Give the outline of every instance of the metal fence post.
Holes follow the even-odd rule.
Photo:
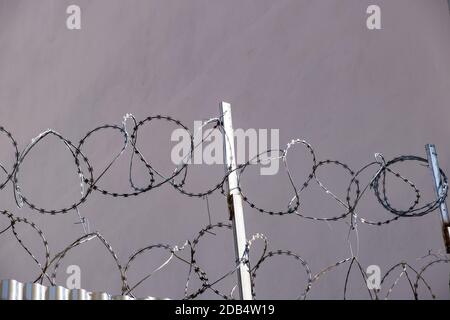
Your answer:
[[[236,170],[237,166],[236,162],[234,142],[234,132],[232,123],[231,108],[230,103],[222,102],[220,106],[221,117],[223,123],[224,137],[223,141],[224,145],[224,161],[226,173],[230,169],[231,171],[228,176],[228,188],[227,192],[228,208],[232,222],[236,256],[236,259],[240,259],[245,255],[246,236],[242,200],[242,196],[238,188],[238,174]],[[251,283],[249,268],[248,263],[241,263],[238,270],[238,285],[240,298],[244,300],[252,300]]]
[[[425,146],[429,165],[432,171],[434,180],[435,188],[438,199],[442,197],[443,193],[443,188],[441,180],[439,165],[436,148],[434,144],[428,144]],[[445,199],[439,205],[442,221],[442,228],[446,250],[447,253],[450,253],[450,220],[448,210]]]

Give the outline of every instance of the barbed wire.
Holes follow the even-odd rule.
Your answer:
[[[134,290],[155,273],[163,269],[174,259],[188,265],[188,273],[185,285],[183,299],[194,299],[209,291],[224,299],[234,299],[235,285],[230,293],[221,292],[216,286],[225,279],[234,275],[242,264],[249,264],[253,298],[256,298],[256,274],[262,264],[280,256],[290,257],[298,262],[300,268],[306,272],[307,279],[305,285],[299,292],[297,299],[306,299],[311,289],[325,274],[338,267],[348,264],[342,297],[346,298],[350,272],[355,265],[365,283],[368,277],[358,258],[358,247],[355,254],[349,238],[353,232],[358,239],[358,223],[379,226],[405,218],[424,216],[436,210],[447,198],[448,182],[445,173],[440,169],[442,193],[436,200],[420,205],[421,193],[413,182],[392,168],[396,163],[415,162],[427,166],[428,160],[417,156],[405,155],[386,161],[382,154],[375,154],[375,160],[355,171],[343,162],[329,159],[319,161],[312,146],[305,140],[293,139],[282,149],[263,151],[236,168],[238,175],[238,189],[248,207],[262,214],[297,217],[317,221],[333,222],[349,218],[348,239],[351,255],[315,273],[310,268],[307,262],[300,255],[289,250],[269,250],[269,240],[261,233],[253,234],[247,242],[244,255],[235,261],[233,267],[216,279],[210,279],[197,260],[196,251],[198,243],[208,234],[213,234],[216,229],[232,230],[231,222],[211,223],[210,214],[208,225],[202,227],[196,236],[179,246],[161,243],[153,244],[136,250],[124,264],[109,243],[99,231],[91,232],[88,218],[81,216],[80,210],[93,193],[119,198],[137,197],[165,185],[170,185],[182,195],[206,200],[209,215],[208,196],[217,193],[227,196],[225,184],[232,170],[228,168],[212,187],[196,192],[187,189],[188,170],[193,158],[194,150],[202,144],[215,129],[223,133],[222,118],[213,118],[204,122],[202,128],[212,124],[212,130],[195,145],[194,138],[195,134],[179,121],[169,116],[157,115],[138,120],[132,114],[125,114],[121,125],[103,125],[88,131],[78,143],[73,143],[56,131],[49,129],[39,134],[20,152],[18,145],[11,132],[0,126],[0,134],[6,136],[12,146],[15,161],[10,168],[0,163],[0,168],[5,178],[0,183],[0,191],[11,183],[16,204],[19,209],[25,205],[34,212],[53,215],[76,212],[84,234],[61,251],[53,255],[42,230],[33,221],[20,217],[8,210],[0,210],[1,215],[9,219],[9,225],[0,231],[0,235],[10,232],[40,270],[34,281],[42,283],[46,281],[55,286],[59,266],[70,251],[84,243],[97,239],[109,253],[116,264],[121,284],[122,293],[135,298]],[[45,208],[34,203],[21,185],[21,167],[31,150],[48,136],[55,137],[64,144],[74,161],[76,174],[80,181],[80,198],[74,202],[60,208]],[[159,172],[145,157],[138,147],[139,130],[154,121],[169,123],[185,131],[189,138],[189,152],[169,176]],[[248,167],[269,164],[273,161],[280,161],[286,173],[293,196],[284,209],[276,210],[265,208],[250,199],[240,182]],[[419,260],[430,259],[420,270],[416,270],[408,262],[402,261],[389,268],[380,281],[383,285],[395,271],[401,270],[398,276],[391,283],[385,297],[387,299],[402,277],[407,278],[413,298],[419,299],[418,291],[421,285],[425,287],[432,298],[437,298],[423,275],[431,267],[437,264],[450,262],[448,255],[430,252]],[[100,131],[119,131],[123,137],[123,144],[120,150],[103,170],[95,169],[82,150],[88,140]],[[330,217],[311,216],[301,211],[301,193],[314,182],[343,209],[343,213]],[[121,193],[103,188],[98,184],[117,160],[122,157],[127,149],[131,149],[128,177],[130,191]],[[162,264],[133,284],[129,283],[127,274],[137,258],[156,249],[164,250],[169,256]],[[324,185],[318,177],[319,168],[332,165],[342,168],[350,177],[345,199],[340,198]],[[387,195],[387,178],[388,174],[405,184],[415,193],[415,199],[406,210],[394,208]],[[288,163],[289,150],[297,146],[303,146],[311,156],[310,171],[302,184],[295,183]],[[361,199],[371,190],[384,209],[393,216],[389,219],[374,221],[361,217],[357,209]],[[28,224],[40,237],[45,253],[44,261],[40,261],[24,243],[15,228],[18,224]],[[145,166],[148,184],[139,187],[132,174],[136,160]],[[249,257],[254,243],[259,241],[263,242],[263,252],[256,261],[250,261]],[[366,184],[360,182],[362,174],[375,167],[377,171]],[[190,292],[190,281],[195,275],[201,283],[201,287]],[[380,289],[368,290],[371,299],[382,299]],[[189,253],[189,259],[180,256],[182,251]],[[133,128],[128,131],[127,124],[131,120]]]

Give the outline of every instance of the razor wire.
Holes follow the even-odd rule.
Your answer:
[[[194,134],[178,120],[170,116],[158,115],[139,120],[127,113],[120,125],[103,125],[88,131],[78,143],[72,142],[56,131],[49,129],[39,134],[21,151],[11,132],[0,126],[0,133],[10,141],[14,155],[14,162],[11,169],[0,163],[0,168],[4,178],[0,182],[0,191],[11,183],[15,202],[19,209],[25,205],[34,212],[52,215],[76,212],[84,234],[58,253],[53,254],[42,230],[31,220],[17,216],[8,210],[0,210],[1,215],[9,220],[9,225],[0,231],[0,235],[10,231],[14,237],[40,270],[34,282],[42,284],[44,280],[55,286],[59,266],[70,251],[84,243],[98,239],[116,263],[122,294],[135,297],[134,290],[155,273],[163,269],[174,259],[187,265],[189,269],[185,285],[183,299],[194,299],[209,290],[222,299],[232,299],[236,285],[230,293],[220,291],[216,286],[224,279],[234,275],[243,263],[249,264],[252,293],[256,299],[257,284],[256,275],[261,265],[279,256],[286,256],[298,262],[298,267],[306,273],[307,278],[305,286],[299,290],[298,299],[306,299],[312,287],[327,273],[340,266],[348,265],[343,294],[345,300],[351,270],[355,267],[365,283],[367,276],[350,243],[351,256],[343,259],[315,273],[300,255],[290,250],[269,250],[268,238],[260,233],[254,234],[247,242],[244,255],[235,261],[231,269],[216,279],[210,279],[198,260],[196,254],[197,245],[208,234],[212,234],[215,229],[232,230],[231,222],[210,223],[202,227],[196,236],[187,240],[181,247],[162,243],[153,244],[136,250],[124,264],[112,247],[99,231],[91,232],[88,219],[80,214],[80,208],[88,201],[90,194],[97,193],[116,198],[137,197],[165,185],[170,185],[183,196],[206,200],[209,214],[208,196],[217,192],[227,197],[225,185],[228,175],[232,172],[230,168],[208,189],[196,192],[187,189],[188,171],[194,152],[209,136],[202,137],[200,143],[194,144]],[[375,154],[375,160],[354,171],[345,163],[332,159],[319,160],[312,146],[305,140],[293,139],[283,149],[262,151],[243,164],[237,166],[239,191],[248,207],[261,214],[275,215],[280,217],[293,215],[303,219],[331,222],[348,219],[348,238],[353,232],[358,236],[358,223],[380,226],[405,218],[424,216],[436,210],[447,198],[448,182],[445,173],[440,169],[442,193],[436,200],[421,205],[421,193],[413,182],[392,168],[394,164],[413,161],[427,166],[427,159],[412,155],[405,155],[386,161],[382,154]],[[53,136],[63,143],[73,159],[77,176],[80,180],[80,196],[78,200],[61,208],[45,208],[33,203],[26,191],[20,186],[21,166],[31,150],[48,136]],[[145,157],[138,147],[139,129],[155,121],[170,123],[186,131],[190,139],[190,150],[179,165],[167,176],[157,170]],[[240,181],[249,166],[267,164],[272,161],[281,161],[293,194],[285,209],[275,211],[260,206],[248,196]],[[437,264],[450,262],[449,255],[430,252],[420,259],[431,258],[419,271],[404,260],[389,268],[380,281],[384,285],[395,271],[401,273],[389,284],[386,300],[402,277],[407,278],[413,299],[419,299],[418,288],[424,286],[432,298],[436,298],[424,275],[429,268]],[[85,143],[96,134],[107,130],[119,131],[123,137],[123,144],[120,150],[98,175],[83,150]],[[309,215],[301,211],[301,193],[314,182],[341,207],[345,209],[344,213],[330,217],[320,217]],[[129,192],[119,193],[100,187],[99,182],[127,149],[131,149],[128,174]],[[156,249],[164,250],[168,256],[164,263],[135,283],[130,284],[127,274],[137,258]],[[341,199],[325,186],[319,178],[319,169],[328,166],[341,167],[350,177],[345,199]],[[407,210],[395,209],[387,195],[387,176],[391,176],[402,182],[415,193],[415,198]],[[289,151],[296,146],[302,146],[310,155],[309,174],[302,184],[295,183],[287,162]],[[362,217],[357,209],[359,202],[370,190],[384,209],[392,215],[390,219],[375,221]],[[45,261],[40,261],[24,243],[16,229],[17,224],[28,224],[41,239],[45,252]],[[138,186],[132,170],[137,160],[145,166],[148,181],[146,185]],[[251,246],[258,241],[263,243],[262,255],[255,261],[250,261]],[[223,134],[222,118],[213,118],[204,122],[202,127],[213,124],[212,130],[218,130]],[[377,172],[365,183],[360,182],[362,174],[375,167]],[[201,287],[190,292],[190,280],[196,276],[201,283]],[[371,299],[381,299],[380,290],[367,289]],[[181,251],[189,253],[189,260],[180,256]],[[128,131],[127,124],[132,121],[132,129]]]

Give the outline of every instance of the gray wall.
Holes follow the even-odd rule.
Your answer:
[[[123,114],[132,113],[139,118],[157,114],[170,114],[192,128],[194,121],[217,116],[219,100],[232,102],[234,126],[241,128],[279,128],[281,146],[293,138],[304,138],[314,146],[320,159],[336,159],[347,163],[355,170],[372,160],[375,152],[381,152],[389,159],[406,153],[425,156],[424,145],[431,142],[437,144],[442,168],[450,173],[449,121],[450,79],[449,8],[446,0],[408,0],[386,1],[331,0],[157,1],[82,1],[0,1],[0,123],[14,134],[21,149],[41,131],[51,127],[76,142],[90,129],[106,123],[120,124]],[[89,218],[92,229],[100,231],[116,250],[122,262],[138,248],[161,242],[180,245],[208,223],[205,201],[183,197],[168,185],[137,198],[120,200],[93,194],[80,212]],[[343,222],[315,222],[292,216],[283,218],[264,216],[246,207],[247,233],[262,232],[271,239],[270,248],[291,250],[300,254],[315,272],[350,255],[347,239],[348,226]],[[417,258],[442,248],[439,214],[434,213],[420,218],[406,219],[381,227],[359,225],[359,257],[363,266],[377,264],[385,271],[394,264],[404,260],[419,268],[425,263]],[[72,160],[61,144],[50,138],[37,147],[24,164],[19,177],[24,194],[45,207],[62,207],[79,196],[78,182]],[[82,268],[82,288],[118,293],[120,281],[113,262],[99,243],[94,241],[73,251],[62,266],[58,281],[65,284],[65,266],[76,263]],[[304,289],[304,273],[291,259],[279,258],[262,266],[256,284],[257,298],[294,298]],[[73,212],[65,216],[42,216],[26,208],[16,209],[10,185],[0,193],[1,208],[35,221],[45,232],[54,254],[82,235]],[[283,211],[292,195],[283,172],[273,177],[259,177],[254,169],[242,180],[251,197],[262,206]],[[24,282],[32,280],[39,271],[9,232],[0,236],[0,278],[14,278]],[[211,279],[230,269],[234,254],[231,233],[223,231],[199,246],[199,262]],[[140,295],[182,297],[187,270],[183,264],[176,263],[135,291]],[[142,150],[162,171],[170,172],[170,126],[147,127],[140,135]],[[121,135],[104,133],[95,137],[86,145],[85,152],[96,169],[105,166],[120,148]],[[331,216],[343,210],[313,185],[302,197],[302,212],[314,216]],[[342,298],[346,267],[328,273],[311,291],[311,298]],[[198,166],[191,171],[187,187],[191,190],[202,190],[214,184],[223,172],[221,167]],[[432,200],[432,183],[427,167],[413,166],[398,167],[424,191],[424,200]],[[425,274],[439,298],[449,298],[447,265],[436,265]],[[103,186],[120,191],[127,191],[127,154],[102,181]],[[339,168],[328,167],[317,173],[338,194],[344,196],[349,179]],[[380,220],[390,217],[370,192],[361,202],[359,215]],[[298,185],[312,164],[300,147],[289,160]],[[68,31],[65,26],[65,8],[74,2],[82,7],[82,31]],[[382,31],[368,31],[365,25],[366,9],[369,4],[379,4],[382,10]],[[406,208],[415,198],[404,185],[393,183],[389,196],[398,208]],[[131,282],[155,267],[163,256],[157,254],[139,260],[130,274]],[[219,194],[210,197],[212,221],[227,221],[225,199]],[[361,276],[354,269],[351,274],[349,298],[368,298]],[[42,260],[43,250],[30,228],[19,226],[22,237]],[[412,298],[404,277],[391,295],[395,298]],[[2,136],[0,162],[12,164],[11,148]],[[230,277],[218,287],[230,291],[236,278]],[[8,220],[2,217],[0,227],[7,226]],[[200,298],[214,298],[212,292]],[[262,248],[256,245],[255,258]],[[429,298],[422,289],[420,297]]]

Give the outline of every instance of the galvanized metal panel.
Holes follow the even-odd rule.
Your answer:
[[[10,279],[0,280],[0,300],[134,300],[136,299],[128,295],[112,295],[108,293],[99,291],[100,292],[90,292],[84,289],[70,289],[60,286],[52,286],[48,287],[37,283],[26,283],[24,284],[16,280]],[[148,297],[138,299],[141,300],[171,300],[166,298]]]
[[[82,289],[71,289],[69,293],[69,300],[91,300],[91,293],[86,290]]]
[[[23,298],[23,284],[15,280],[9,279],[7,280],[2,280],[1,283],[0,299],[3,300],[22,300]]]
[[[109,294],[105,292],[93,292],[91,295],[91,299],[94,300],[111,300],[111,298]]]
[[[26,283],[23,288],[23,300],[46,300],[46,297],[47,287],[37,283]]]
[[[46,293],[46,300],[69,300],[69,292],[70,290],[61,286],[50,286],[52,287],[48,287]]]

